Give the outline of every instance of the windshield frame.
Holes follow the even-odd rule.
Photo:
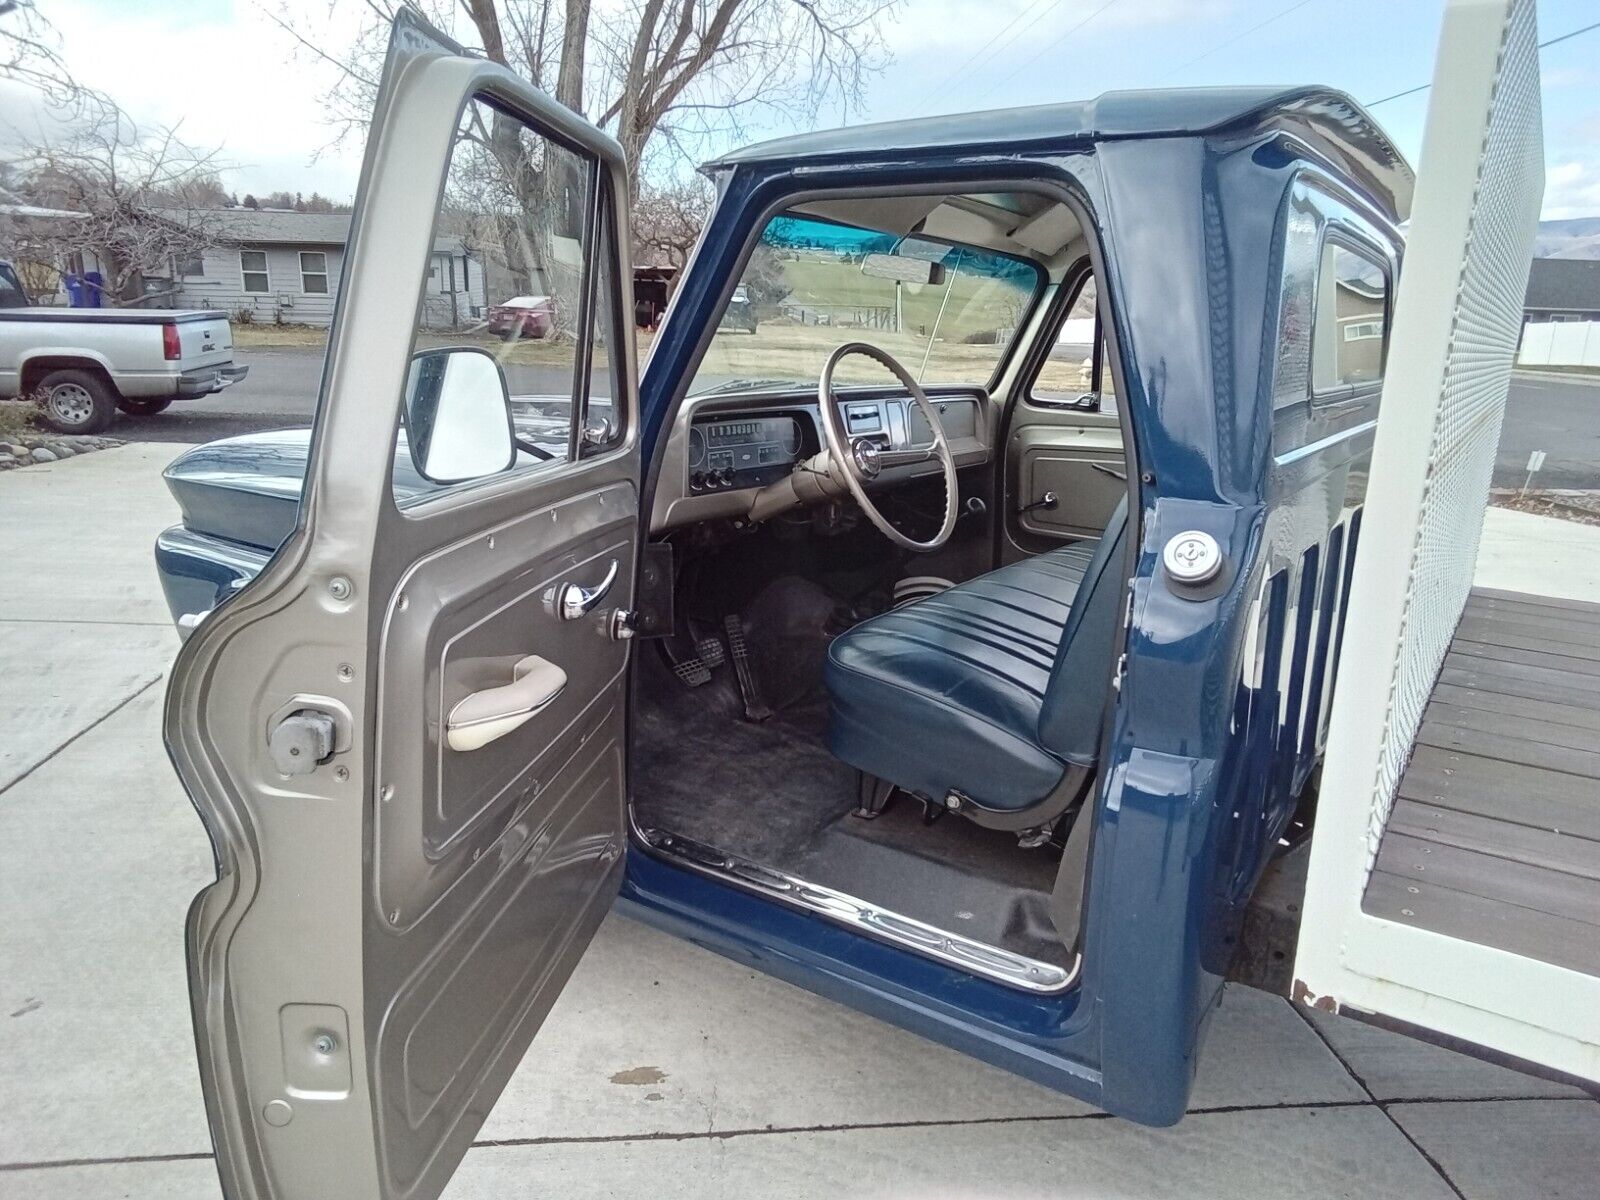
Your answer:
[[[812,386],[809,381],[763,381],[740,388],[717,384],[700,391],[691,391],[711,349],[732,301],[767,230],[775,219],[790,217],[851,230],[895,237],[897,246],[909,237],[962,250],[990,254],[1031,268],[1036,282],[1018,320],[1014,336],[1004,345],[986,381],[946,382],[922,385],[927,389],[967,391],[979,387],[989,396],[1006,373],[1034,324],[1051,284],[1048,269],[1036,260],[1002,251],[919,232],[898,235],[818,215],[794,212],[796,206],[819,200],[906,196],[960,197],[978,190],[1013,190],[1040,194],[1059,204],[1067,201],[1050,189],[1022,187],[1020,180],[990,188],[969,184],[927,188],[905,187],[844,189],[794,193],[781,198],[760,211],[716,302],[700,345],[678,391],[679,399],[688,400],[714,395],[789,393]],[[841,391],[879,386],[871,383],[839,383],[834,390]],[[691,270],[695,259],[691,257],[683,271]],[[708,220],[702,239],[711,226]]]

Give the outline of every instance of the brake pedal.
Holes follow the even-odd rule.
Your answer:
[[[720,640],[715,635],[701,639],[696,645],[699,652],[699,661],[703,662],[707,668],[715,668],[722,665],[726,660],[724,649]]]
[[[747,720],[753,723],[764,722],[772,716],[772,711],[761,699],[750,660],[742,624],[737,614],[730,614],[723,620],[728,646]]]
[[[672,662],[672,669],[678,680],[690,688],[702,686],[710,681],[712,677],[710,669],[699,656]]]

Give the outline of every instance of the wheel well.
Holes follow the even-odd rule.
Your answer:
[[[58,355],[43,355],[29,359],[21,368],[20,393],[25,397],[37,388],[43,377],[56,370],[63,369],[75,369],[87,371],[97,376],[116,394],[115,386],[104,366],[92,359]]]

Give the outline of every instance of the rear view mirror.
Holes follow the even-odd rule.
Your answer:
[[[863,256],[861,270],[864,275],[894,280],[898,282],[938,285],[944,281],[944,268],[942,263],[930,261],[922,258],[906,257],[890,253],[870,253]]]
[[[425,350],[413,356],[407,381],[405,410],[408,447],[417,472],[435,483],[454,483],[484,477],[507,469],[514,464],[516,455],[508,386],[497,361],[488,352],[474,347]]]

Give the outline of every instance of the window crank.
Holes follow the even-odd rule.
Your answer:
[[[1059,502],[1058,494],[1052,490],[1047,490],[1041,498],[1020,508],[1017,512],[1019,516],[1039,509],[1052,510],[1056,508]]]

